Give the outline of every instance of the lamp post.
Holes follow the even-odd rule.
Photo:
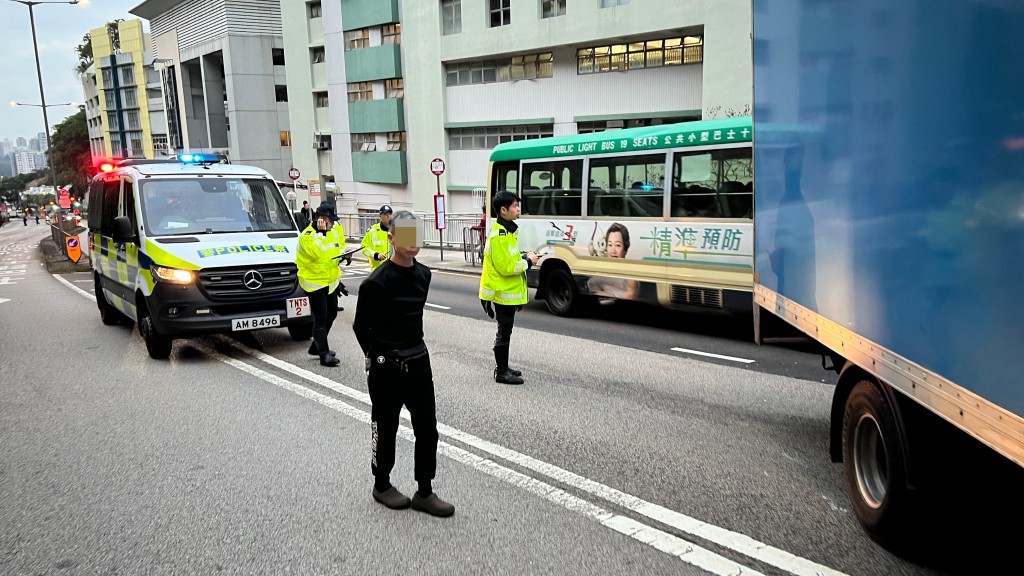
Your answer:
[[[66,4],[88,6],[88,0],[9,0],[29,7],[30,21],[40,95],[41,107],[43,114],[47,145],[47,155],[55,196],[59,190],[53,158],[51,138],[47,113],[47,105],[45,99],[35,27],[33,7],[42,4]],[[19,103],[11,103],[17,105]]]

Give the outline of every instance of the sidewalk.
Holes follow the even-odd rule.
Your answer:
[[[416,260],[434,270],[475,275],[479,276],[482,272],[482,263],[477,259],[473,265],[465,257],[461,248],[445,248],[442,261],[440,248],[431,246],[422,248]],[[365,262],[368,260],[359,252],[352,255],[353,262]],[[350,248],[359,243],[358,239],[346,238]]]

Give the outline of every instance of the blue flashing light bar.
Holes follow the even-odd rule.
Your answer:
[[[185,154],[180,154],[178,157],[179,162],[186,164],[206,164],[219,163],[221,162],[221,158],[219,154],[209,154],[187,153]]]

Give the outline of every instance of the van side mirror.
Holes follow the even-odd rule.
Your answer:
[[[123,243],[134,242],[136,238],[129,218],[122,216],[114,218],[113,225],[113,241],[119,244]]]

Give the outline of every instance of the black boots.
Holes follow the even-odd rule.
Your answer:
[[[494,352],[496,367],[494,373],[495,382],[504,384],[519,385],[524,383],[521,372],[508,368],[509,348],[508,344],[503,346],[494,346]]]
[[[334,367],[339,366],[340,362],[333,351],[329,350],[327,342],[327,331],[324,329],[318,329],[313,331],[313,344],[310,348],[311,353],[315,347],[315,349],[320,358],[320,362],[321,366]]]

